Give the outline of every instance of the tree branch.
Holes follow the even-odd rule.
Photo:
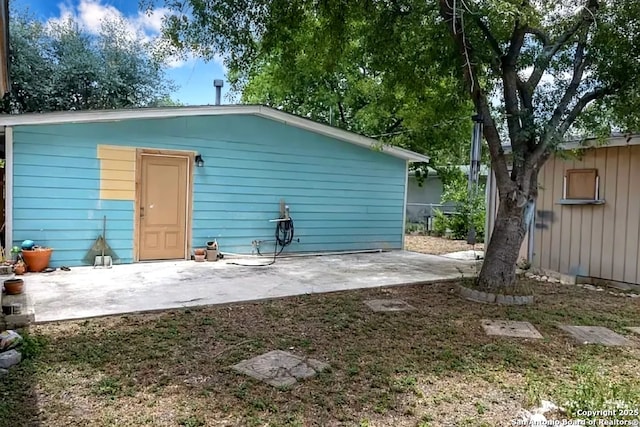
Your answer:
[[[386,128],[385,133],[389,133],[392,132],[398,128],[403,122],[403,118],[396,118],[393,123]]]
[[[600,87],[583,95],[570,110],[564,120],[556,127],[547,129],[544,137],[532,153],[528,160],[528,164],[534,167],[539,167],[550,154],[551,150],[550,145],[550,141],[558,135],[564,135],[577,118],[584,108],[591,102],[603,98],[613,92],[613,88],[607,87]]]
[[[548,39],[545,47],[537,60],[532,73],[527,83],[531,89],[537,87],[544,73],[548,67],[551,60],[564,45],[581,29],[584,24],[590,25],[594,20],[594,16],[595,10],[599,8],[599,4],[598,0],[588,0],[587,4],[577,20],[572,27],[563,34],[552,44]]]
[[[580,98],[578,100],[574,106],[569,112],[558,128],[558,134],[563,135],[571,126],[585,107],[591,102],[602,98],[611,92],[611,88],[607,88],[601,87],[587,93]]]
[[[525,82],[518,78],[517,83],[517,87],[518,93],[522,107],[520,116],[522,123],[522,128],[525,134],[532,135],[535,127],[534,114],[533,99],[532,94]],[[527,138],[526,140],[529,151],[533,150],[535,145],[535,139]]]
[[[524,42],[525,32],[523,26],[521,28],[518,20],[515,23],[507,53],[502,59],[502,75],[506,117],[513,153],[522,153],[522,133],[521,112],[518,93],[518,87],[525,87],[519,83],[520,79],[517,74],[516,65],[521,50]],[[512,173],[519,176],[521,162],[514,160]]]
[[[491,57],[491,61],[490,64],[496,73],[500,73],[501,58],[505,55],[499,45],[498,41],[492,33],[487,24],[477,15],[473,14],[472,16],[475,23],[485,36],[489,44],[495,55]]]
[[[480,29],[487,39],[491,48],[496,55],[499,60],[504,54],[501,49],[497,40],[490,30],[488,26],[479,16],[474,14],[473,19],[476,24]]]
[[[510,41],[509,47],[507,51],[506,60],[507,64],[511,66],[515,66],[523,45],[526,32],[524,27],[520,27],[520,24],[518,20],[516,20]]]
[[[343,123],[343,127],[347,125],[345,114],[344,107],[341,101],[340,102],[339,100],[338,105],[340,116],[341,122]]]
[[[569,104],[576,94],[580,85],[585,69],[591,62],[589,58],[585,58],[585,44],[584,38],[579,41],[576,47],[576,52],[574,57],[573,72],[572,80],[570,82],[562,98],[554,111],[549,123],[549,127],[553,129],[557,127]]]
[[[540,42],[542,42],[543,47],[544,47],[548,46],[551,42],[551,41],[547,33],[542,30],[538,28],[530,27],[525,27],[525,33],[527,34],[531,34],[537,37]]]
[[[473,50],[464,33],[464,27],[460,18],[447,0],[439,0],[440,15],[447,24],[460,56],[463,62],[463,77],[469,87],[471,98],[477,110],[483,117],[483,132],[489,148],[492,168],[496,176],[496,180],[501,193],[511,191],[514,185],[510,180],[500,136],[492,117],[487,98],[482,89],[478,77],[478,71],[477,66],[469,61],[472,56]]]

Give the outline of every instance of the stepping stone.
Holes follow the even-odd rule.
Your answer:
[[[300,379],[304,379],[312,377],[317,373],[329,367],[326,363],[317,360],[304,358],[290,353],[279,350],[275,350],[253,358],[242,361],[232,367],[235,370],[276,387],[290,386],[296,383]]]
[[[402,300],[392,299],[387,299],[383,300],[368,300],[364,302],[368,307],[377,312],[389,312],[402,311],[415,310],[415,308],[406,302]]]
[[[581,326],[559,325],[559,327],[570,334],[578,341],[583,344],[602,344],[608,346],[627,346],[631,345],[631,341],[609,329],[601,326]]]
[[[640,335],[640,327],[628,327],[625,329],[627,329],[635,333]]]
[[[510,337],[538,339],[544,338],[542,336],[532,324],[528,322],[518,321],[492,320],[484,319],[481,321],[484,330],[487,335],[504,336]]]

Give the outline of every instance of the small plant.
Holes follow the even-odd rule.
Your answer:
[[[93,390],[95,394],[104,396],[108,396],[112,398],[116,397],[120,392],[122,390],[122,386],[117,378],[109,377],[104,377],[95,385]]]
[[[405,228],[405,234],[422,233],[426,232],[426,228],[424,224],[411,222],[407,222]]]
[[[484,242],[484,230],[486,214],[486,205],[484,185],[480,185],[474,195],[470,197],[467,179],[463,173],[459,170],[455,170],[449,174],[447,179],[444,183],[444,191],[441,198],[441,203],[455,203],[457,208],[455,213],[451,215],[445,215],[442,211],[436,210],[434,225],[434,230],[439,235],[444,235],[450,231],[452,238],[458,240],[466,239],[471,225],[473,224],[478,242]]]
[[[479,401],[475,403],[475,405],[477,412],[479,415],[483,415],[486,411],[488,409],[486,405],[482,402]]]
[[[433,223],[433,234],[439,237],[445,236],[448,230],[448,219],[444,212],[439,209],[434,209],[435,215]]]
[[[206,425],[204,421],[199,418],[195,416],[191,416],[182,419],[178,422],[180,426],[189,427],[197,427],[204,426]]]
[[[531,264],[527,259],[523,258],[521,258],[518,262],[516,266],[522,270],[528,270],[531,268]]]
[[[610,379],[607,374],[588,364],[578,364],[573,367],[573,374],[576,380],[569,386],[561,388],[560,393],[565,399],[563,405],[569,416],[581,418],[593,419],[598,419],[597,411],[615,410],[620,419],[631,419],[636,420],[640,419],[637,412],[640,402],[640,388],[636,381],[620,382],[615,382]]]
[[[43,337],[35,335],[31,335],[27,333],[22,333],[23,340],[21,346],[21,351],[23,359],[34,359],[38,357],[46,346],[47,342]]]

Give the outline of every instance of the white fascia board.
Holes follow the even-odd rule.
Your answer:
[[[429,157],[403,148],[383,145],[377,140],[351,132],[320,123],[269,107],[256,105],[221,105],[219,106],[201,106],[127,109],[115,110],[75,111],[44,113],[33,113],[14,115],[0,116],[0,126],[42,125],[53,124],[118,121],[136,119],[169,118],[195,116],[241,115],[256,115],[347,142],[380,151],[395,157],[415,162],[429,162]]]

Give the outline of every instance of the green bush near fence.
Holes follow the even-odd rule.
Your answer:
[[[454,202],[457,207],[455,214],[445,215],[440,209],[435,209],[435,214],[433,226],[434,235],[443,236],[447,235],[456,240],[466,239],[471,223],[475,228],[477,242],[483,242],[484,238],[486,211],[485,188],[484,184],[479,185],[475,194],[471,197],[468,190],[468,178],[461,172],[459,173],[452,173],[450,177],[444,184],[444,191],[441,198],[441,203]]]

